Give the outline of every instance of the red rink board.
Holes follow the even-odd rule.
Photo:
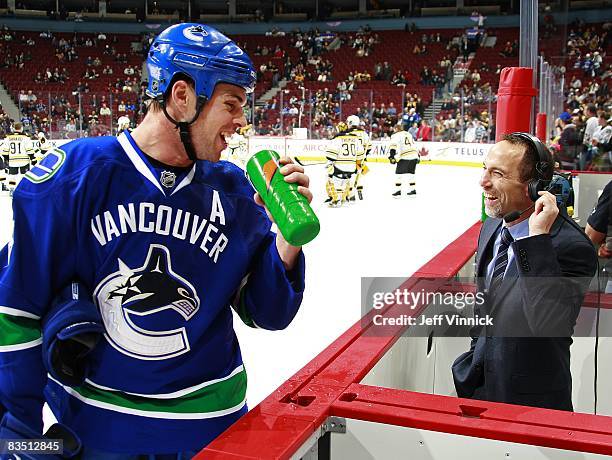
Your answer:
[[[464,399],[363,385],[358,383],[399,338],[404,328],[398,326],[396,333],[373,337],[364,335],[364,323],[361,319],[310,362],[198,454],[197,459],[287,459],[302,446],[330,415],[469,436],[555,448],[603,454],[612,454],[612,417],[607,417]],[[417,271],[412,277],[449,278],[455,275],[474,254],[481,225],[479,221]],[[612,302],[602,297],[602,307],[612,307]],[[595,302],[591,295],[588,303],[591,307]]]

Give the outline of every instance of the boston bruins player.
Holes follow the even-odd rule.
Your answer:
[[[403,124],[398,124],[395,129],[390,141],[390,155],[389,159],[391,164],[396,164],[396,168],[395,175],[396,175],[394,197],[399,197],[402,193],[402,183],[405,179],[408,183],[408,188],[407,195],[416,195],[415,180],[415,171],[416,165],[419,161],[419,157],[414,140],[411,134],[403,129]]]
[[[344,202],[348,201],[354,177],[363,166],[366,154],[362,137],[359,130],[354,129],[355,121],[350,118],[356,117],[359,124],[359,119],[355,115],[347,118],[348,125],[342,123],[338,125],[338,133],[332,140],[326,152],[328,180],[326,185],[328,196],[326,202],[331,206],[340,206]]]
[[[3,155],[0,155],[0,192],[4,192],[8,191],[7,182],[7,169],[6,171],[7,166],[5,163],[5,159]]]
[[[10,191],[15,189],[23,174],[30,170],[31,162],[31,158],[34,154],[31,138],[23,133],[23,124],[20,122],[15,122],[12,129],[13,133],[5,137],[3,144],[2,153],[6,170],[8,174],[8,187]]]
[[[49,150],[53,148],[51,144],[47,139],[43,131],[37,134],[37,140],[35,143],[35,147],[33,150],[33,156],[31,159],[31,165],[34,166],[46,155]]]
[[[227,139],[228,145],[227,149],[228,155],[227,159],[245,170],[246,161],[248,160],[248,143],[247,134],[251,129],[251,125],[247,125],[247,126],[240,128]]]
[[[125,115],[124,115],[120,117],[119,118],[117,122],[118,123],[117,130],[117,134],[119,134],[125,131],[130,129],[130,127],[131,123],[130,118]]]
[[[364,159],[357,165],[357,169],[350,187],[349,197],[349,201],[355,201],[355,190],[360,200],[363,200],[363,177],[369,170],[366,163],[367,162],[367,158],[371,150],[371,146],[370,137],[367,132],[363,129],[361,121],[357,115],[352,115],[347,118],[347,123],[349,128],[359,139],[364,151]]]

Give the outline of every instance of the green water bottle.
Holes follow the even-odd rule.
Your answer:
[[[280,158],[279,154],[272,150],[261,150],[250,157],[246,164],[246,174],[252,185],[262,198],[285,240],[294,246],[301,246],[311,241],[318,235],[320,228],[320,222],[310,206],[306,197],[299,193],[297,184],[285,182],[284,177],[279,171],[280,167],[278,162]]]
[[[482,193],[481,196],[481,222],[485,222],[485,221],[487,218],[488,217],[485,210],[485,200],[484,193]]]

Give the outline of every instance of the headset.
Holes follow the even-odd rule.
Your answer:
[[[528,196],[534,204],[523,210],[515,210],[503,216],[504,222],[509,223],[515,220],[528,211],[534,208],[535,202],[540,198],[539,191],[550,191],[553,176],[553,172],[550,165],[551,161],[551,156],[546,147],[541,141],[531,134],[523,132],[516,132],[509,134],[526,142],[536,150],[538,157],[535,167],[535,177],[528,182]]]
[[[548,191],[556,195],[557,199],[557,203],[559,207],[566,202],[570,194],[570,188],[568,179],[562,175],[553,171],[550,166],[552,162],[550,152],[546,146],[541,140],[529,133],[523,132],[513,132],[511,135],[525,141],[534,148],[538,156],[538,161],[535,168],[536,176],[528,182],[528,194],[530,199],[535,203],[540,196],[538,192],[543,191]],[[598,394],[597,390],[598,368],[598,350],[601,297],[600,274],[599,258],[597,256],[597,308],[595,332],[594,361],[594,414],[597,414],[597,410]],[[562,212],[558,214],[568,223],[579,230],[586,240],[592,244],[592,242],[577,223]],[[522,212],[517,211],[511,212],[503,217],[506,222],[510,222],[517,219],[519,216],[533,207],[533,205]]]
[[[550,165],[551,163],[551,156],[547,148],[537,137],[525,132],[515,132],[510,134],[528,143],[537,152],[538,160],[535,166],[536,177],[530,180],[528,184],[528,194],[530,199],[535,202],[540,196],[538,192],[543,191],[547,191],[551,184],[553,177],[553,172]]]

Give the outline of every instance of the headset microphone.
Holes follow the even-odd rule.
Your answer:
[[[503,220],[507,223],[513,222],[517,219],[522,215],[535,207],[535,203],[534,203],[527,208],[521,211],[514,211],[507,214],[503,216]]]

